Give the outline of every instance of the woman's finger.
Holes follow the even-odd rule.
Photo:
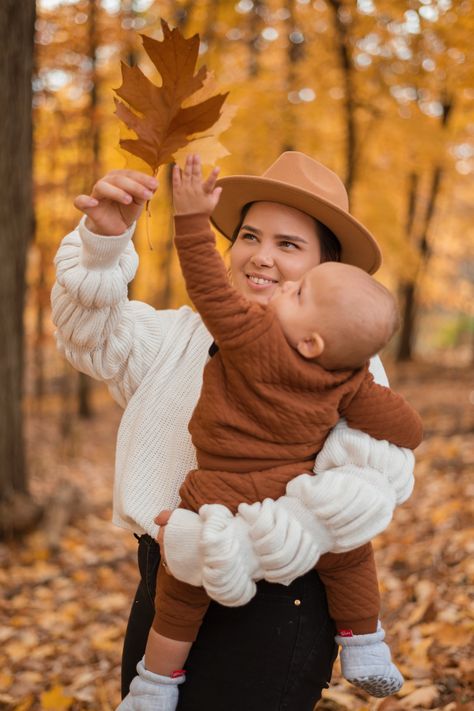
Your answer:
[[[87,210],[91,209],[98,206],[99,202],[98,200],[87,195],[79,195],[74,199],[73,203],[76,208],[83,212],[87,212]]]
[[[100,180],[94,185],[91,196],[100,199],[104,198],[121,202],[130,202],[133,200],[126,200],[127,196],[132,199],[138,204],[142,204],[153,197],[154,189],[150,189],[123,175],[119,175],[114,177],[108,177]]]
[[[159,181],[155,176],[151,176],[140,171],[125,169],[118,170],[113,170],[108,172],[103,179],[114,184],[116,184],[124,178],[128,179],[144,187],[147,187],[152,190],[155,190],[158,186]]]
[[[127,205],[131,204],[134,200],[134,196],[125,190],[117,187],[105,181],[99,181],[94,187],[92,191],[91,197],[101,200],[105,199]],[[134,201],[138,204],[145,202],[145,200],[137,197]]]
[[[163,526],[167,524],[172,512],[171,510],[162,510],[154,520],[155,523],[160,526]]]
[[[135,180],[127,176],[122,173],[105,180],[105,182],[113,185],[125,191],[131,195],[136,199],[148,200],[152,197],[158,185],[158,181],[155,180],[154,187],[149,187],[153,183],[145,184]]]

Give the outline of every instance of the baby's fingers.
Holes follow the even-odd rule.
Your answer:
[[[211,194],[214,190],[220,168],[216,167],[211,172],[207,179],[204,181],[203,186],[204,191]]]
[[[180,168],[176,163],[173,167],[172,172],[172,183],[173,189],[176,189],[182,186],[182,177]]]

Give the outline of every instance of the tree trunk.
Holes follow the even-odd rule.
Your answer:
[[[408,207],[407,234],[409,238],[414,239],[417,247],[419,262],[416,274],[413,279],[402,281],[400,292],[402,300],[402,323],[400,337],[396,357],[397,362],[412,360],[414,351],[418,305],[417,292],[418,280],[426,269],[431,256],[431,249],[429,241],[429,232],[436,208],[440,192],[444,170],[440,162],[433,166],[431,174],[429,192],[425,214],[423,216],[419,232],[414,238],[413,234],[416,229],[415,216],[419,192],[418,187],[418,178],[416,174],[411,174]],[[453,98],[444,93],[442,99],[443,113],[441,117],[442,128],[446,130],[453,108]]]
[[[91,62],[91,88],[89,96],[89,135],[92,163],[92,167],[87,176],[85,192],[89,192],[92,186],[98,179],[101,173],[100,160],[100,127],[98,111],[98,83],[96,66],[97,62],[97,0],[89,0],[89,20],[88,24],[89,32],[88,42],[89,58]],[[78,416],[84,419],[91,418],[93,414],[91,403],[91,379],[83,373],[79,373],[77,394],[78,400]]]
[[[0,40],[2,47],[3,66],[0,75],[0,98],[3,108],[0,115],[0,370],[2,401],[0,413],[0,529],[2,534],[21,532],[33,524],[38,512],[28,496],[27,474],[25,463],[22,420],[23,342],[23,314],[25,291],[25,264],[27,247],[33,232],[32,180],[32,120],[31,116],[35,5],[34,0],[3,0],[0,4]]]
[[[350,12],[350,5],[347,9],[342,0],[329,0],[329,4],[333,12],[335,29],[344,84],[344,103],[346,134],[346,165],[344,181],[349,197],[350,197],[354,185],[356,173],[356,158],[358,146],[357,128],[355,116],[356,104],[354,82],[354,70],[350,50],[350,41],[349,22],[344,16],[344,12]]]

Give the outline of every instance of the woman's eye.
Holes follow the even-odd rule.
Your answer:
[[[281,246],[286,249],[296,249],[298,248],[296,244],[292,242],[288,241],[285,240],[280,243],[280,247]]]
[[[241,239],[251,241],[256,239],[256,236],[254,234],[250,233],[242,233],[241,235]]]

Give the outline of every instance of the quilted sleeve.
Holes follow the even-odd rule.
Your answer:
[[[422,442],[423,428],[421,419],[418,414],[401,395],[388,388],[375,383],[372,375],[368,372],[355,395],[345,404],[340,409],[340,414],[346,418],[347,423],[351,428],[365,432],[378,440],[387,440],[400,447],[415,449]]]
[[[175,242],[188,293],[205,324],[220,348],[237,348],[252,342],[261,335],[266,322],[270,323],[265,310],[260,306],[250,302],[242,296],[231,286],[224,263],[215,246],[215,239],[207,216],[203,214],[175,216]]]

